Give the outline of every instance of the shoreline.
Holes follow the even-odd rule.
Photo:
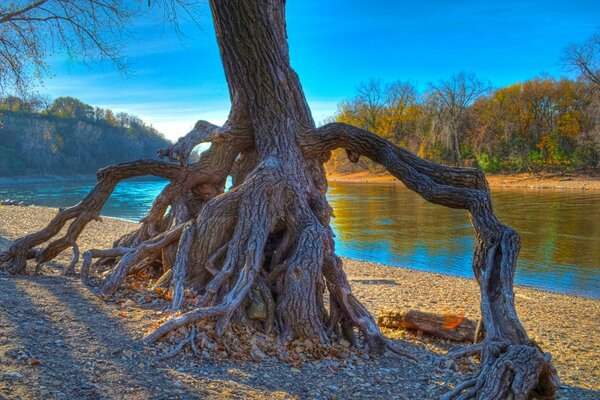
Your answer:
[[[348,262],[353,263],[367,263],[375,265],[381,268],[403,269],[409,273],[430,274],[440,278],[458,279],[472,282],[473,278],[467,276],[455,275],[438,271],[432,271],[407,267],[402,265],[383,264],[375,261],[340,256],[344,263]],[[516,283],[514,283],[514,287],[524,289],[530,291],[535,291],[548,294],[558,295],[572,297],[589,300],[600,300],[600,297],[595,297],[590,295],[566,292]],[[0,204],[0,219],[7,209],[13,208],[21,213],[21,208],[31,209],[34,214],[40,213],[41,209],[43,213],[56,213],[59,208],[27,204]],[[131,231],[140,225],[137,221],[119,217],[100,215],[104,221],[109,221],[111,225],[115,225],[121,228],[124,226],[131,226]],[[0,254],[3,250],[3,243],[7,242],[3,235],[2,222],[0,220]],[[39,229],[44,228],[40,224]],[[19,233],[17,235],[27,234],[25,233]],[[70,253],[67,249],[64,253]],[[113,246],[111,242],[108,246]],[[90,224],[94,224],[93,220]]]
[[[579,174],[542,174],[521,173],[517,174],[485,174],[491,189],[519,189],[542,190],[565,190],[600,191],[600,176],[595,176]],[[368,172],[359,172],[348,174],[328,174],[326,179],[330,182],[353,183],[385,183],[402,184],[398,179],[389,174],[372,174]]]
[[[97,311],[86,322],[95,332],[101,332],[113,320],[124,329],[123,334],[129,346],[134,346],[138,339],[157,319],[156,311],[129,307],[98,299],[75,278],[59,277],[60,271],[71,261],[71,251],[65,251],[41,270],[42,276],[0,277],[6,293],[0,295],[0,302],[15,302],[14,306],[0,309],[0,317],[6,312],[27,316],[39,312],[58,318],[55,327],[61,332],[41,331],[35,335],[35,343],[50,343],[41,347],[32,343],[32,351],[62,354],[55,344],[57,336],[62,336],[68,345],[78,349],[77,359],[64,366],[70,374],[90,359],[102,366],[96,383],[115,397],[123,397],[121,393],[113,392],[115,381],[131,379],[122,372],[122,364],[135,371],[136,379],[151,379],[151,384],[164,388],[170,383],[156,371],[166,368],[172,371],[188,362],[185,356],[164,364],[147,364],[141,369],[135,355],[126,359],[118,355],[111,362],[110,348],[117,345],[94,340],[94,347],[90,349],[83,338],[89,333],[75,322],[65,326],[65,312],[78,312],[71,318],[86,318],[91,306]],[[282,398],[303,398],[304,390],[336,393],[339,398],[346,398],[358,390],[363,398],[390,398],[388,392],[395,393],[399,384],[408,398],[436,398],[461,380],[459,367],[447,368],[434,373],[430,367],[437,357],[456,345],[407,331],[383,330],[391,338],[403,341],[415,351],[421,361],[419,365],[408,364],[401,358],[387,358],[364,362],[359,368],[369,386],[342,385],[346,381],[356,380],[352,368],[334,371],[311,364],[302,367],[302,380],[288,365],[261,363],[261,371],[275,378],[276,386],[265,392],[252,381],[243,381],[229,370],[257,374],[251,363],[230,362],[224,367],[217,361],[205,360],[189,370],[201,375],[189,376],[189,385],[198,390],[206,387],[208,377],[218,390],[215,394],[207,393],[205,398],[217,398],[226,381],[232,397],[242,391],[252,398],[272,398],[273,393],[282,393]],[[557,293],[521,286],[515,286],[515,302],[518,313],[531,338],[551,353],[562,382],[560,397],[594,400],[600,392],[600,371],[597,367],[598,351],[596,344],[600,342],[600,334],[596,322],[600,312],[600,300],[573,295]],[[416,309],[437,313],[452,312],[473,319],[479,318],[479,288],[473,279],[343,258],[344,268],[355,295],[375,317],[385,308]],[[2,206],[0,210],[0,252],[16,238],[42,228],[56,213],[57,209],[37,206]],[[108,248],[115,239],[139,226],[134,222],[108,217],[101,222],[91,221],[78,240],[81,253],[90,248]],[[0,373],[27,376],[44,370],[10,364],[0,364]],[[11,322],[19,319],[15,316],[5,319],[6,336],[22,340],[23,330]],[[55,297],[66,292],[73,293],[68,296],[87,296],[80,310],[73,310],[67,296],[59,300]],[[16,347],[15,340],[4,340],[0,329],[0,353]],[[24,395],[30,390],[28,386],[14,386]],[[69,391],[79,386],[79,381],[72,381]],[[24,293],[28,294],[27,300],[19,300]],[[43,386],[53,387],[52,379]],[[428,382],[424,387],[418,377]],[[443,386],[435,384],[438,380],[445,382]],[[391,373],[395,379],[386,380]]]
[[[26,184],[49,183],[65,183],[88,182],[97,182],[97,178],[95,174],[88,175],[62,176],[48,175],[50,176],[28,176],[6,177],[0,177],[0,186],[6,186]],[[140,176],[127,179],[125,181],[137,180],[138,181],[152,180],[163,179],[163,178],[151,176]]]
[[[547,173],[538,174],[528,173],[520,173],[516,174],[485,174],[491,189],[519,189],[542,190],[567,190],[600,191],[600,176],[596,176],[574,173],[557,174]],[[57,175],[37,176],[0,177],[0,186],[7,186],[24,184],[77,182],[96,181],[96,175],[63,176]],[[328,182],[353,183],[385,183],[402,184],[398,179],[389,174],[372,174],[367,171],[347,174],[327,174]],[[137,179],[153,179],[141,177]]]
[[[465,276],[451,274],[438,271],[432,271],[407,267],[402,265],[383,264],[375,261],[340,256],[344,263],[348,262],[353,263],[367,263],[375,265],[381,268],[403,269],[409,273],[430,274],[440,278],[460,279],[472,282],[473,278]],[[20,213],[22,208],[29,209],[35,214],[42,212],[43,214],[50,213],[55,214],[59,208],[27,204],[4,204],[0,203],[0,218],[2,218],[2,214],[13,208]],[[537,291],[542,293],[558,295],[579,298],[589,300],[600,300],[600,297],[595,297],[591,295],[581,294],[569,292],[565,292],[527,285],[514,283],[514,287],[532,291]],[[137,221],[119,217],[100,215],[103,221],[108,221],[111,225],[115,225],[121,227],[130,226],[131,231],[140,225]],[[7,241],[3,236],[2,222],[0,219],[0,253],[4,250],[3,245]],[[17,233],[17,236],[29,233]],[[38,229],[44,228],[41,224]],[[112,243],[107,246],[112,247]],[[69,253],[68,249],[65,253]],[[88,224],[93,224],[93,221]],[[16,230],[21,232],[21,229]]]

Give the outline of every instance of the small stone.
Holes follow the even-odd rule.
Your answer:
[[[123,304],[124,307],[132,307],[136,306],[136,302],[130,299],[126,300]]]
[[[350,342],[344,339],[343,339],[339,341],[340,345],[346,348],[349,348],[351,344]]]
[[[127,358],[132,358],[133,356],[133,352],[130,350],[124,350],[123,352],[123,356],[125,356]]]
[[[13,371],[6,374],[5,373],[5,377],[12,379],[19,379],[23,378],[23,375],[21,373],[14,371]]]
[[[301,373],[301,370],[296,368],[293,368],[293,367],[289,370],[293,373]]]
[[[245,310],[246,315],[249,319],[258,320],[267,320],[267,309],[264,300],[260,291],[255,289],[251,291],[250,302]]]

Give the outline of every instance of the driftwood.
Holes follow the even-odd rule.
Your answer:
[[[459,315],[451,314],[438,314],[411,309],[407,310],[395,309],[386,309],[381,312],[377,320],[377,324],[381,327],[392,329],[399,329],[419,331],[438,338],[462,342],[473,342],[475,337],[475,333],[477,326],[477,322]]]

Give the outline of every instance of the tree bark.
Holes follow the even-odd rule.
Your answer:
[[[114,251],[96,250],[85,252],[81,278],[87,278],[93,258],[99,258],[95,265],[119,260],[101,289],[108,297],[116,291],[127,274],[150,263],[162,263],[161,285],[170,278],[174,291],[172,310],[180,308],[187,288],[200,295],[196,309],[170,318],[145,337],[146,344],[154,342],[175,329],[206,319],[215,319],[215,333],[220,336],[234,323],[242,325],[259,318],[264,330],[288,340],[306,338],[327,344],[343,339],[364,345],[378,355],[387,349],[406,355],[399,345],[383,336],[369,312],[353,295],[340,260],[336,255],[330,221],[332,213],[325,196],[327,184],[323,165],[333,149],[344,148],[353,162],[364,156],[379,163],[428,201],[450,207],[469,210],[478,237],[473,267],[482,291],[482,318],[486,336],[474,351],[482,352],[482,369],[477,379],[460,386],[447,397],[506,398],[510,392],[516,400],[540,393],[552,398],[557,386],[556,374],[547,356],[529,339],[514,310],[513,277],[520,237],[514,230],[501,224],[493,214],[487,183],[480,170],[445,167],[423,160],[367,131],[340,123],[316,128],[296,73],[290,66],[285,23],[285,2],[281,0],[210,0],[212,14],[232,104],[230,115],[222,128],[200,120],[188,135],[158,154],[180,164],[148,162],[112,167],[99,173],[99,184],[79,205],[63,211],[44,230],[18,240],[0,259],[12,272],[24,272],[28,257],[43,263],[74,244],[85,224],[96,216],[119,180],[144,173],[164,176],[171,181],[156,200],[139,229],[118,240]],[[186,163],[191,149],[200,142],[213,143],[196,164]],[[40,251],[34,248],[55,236],[70,219],[68,234]],[[261,305],[261,313],[246,314],[251,302]],[[224,193],[224,182],[230,175],[234,186]],[[194,347],[194,335],[185,342]],[[361,335],[362,341],[356,341],[355,330]]]

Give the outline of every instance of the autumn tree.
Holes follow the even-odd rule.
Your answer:
[[[419,122],[422,117],[422,111],[419,102],[419,95],[415,87],[410,83],[398,81],[388,85],[385,92],[386,96],[386,110],[383,124],[384,124],[383,130],[386,138],[390,138],[394,143],[406,145],[406,144],[418,129]]]
[[[480,96],[489,90],[489,85],[484,82],[479,80],[474,74],[466,73],[460,73],[453,76],[448,80],[442,80],[435,84],[431,84],[428,96],[436,117],[438,129],[440,129],[441,135],[447,138],[447,142],[453,153],[455,162],[460,165],[462,160],[461,151],[461,140],[464,136],[465,131],[464,126],[467,111],[471,104]]]
[[[186,289],[200,295],[194,309],[174,314],[146,336],[145,343],[153,343],[173,331],[203,321],[220,338],[235,325],[264,330],[284,341],[300,338],[326,344],[344,339],[378,354],[388,349],[403,354],[400,345],[383,336],[369,312],[355,297],[336,252],[330,222],[332,212],[326,198],[327,183],[323,166],[333,149],[344,148],[352,162],[364,156],[380,164],[429,202],[470,211],[477,239],[473,264],[475,278],[481,288],[481,320],[477,343],[450,356],[481,354],[480,374],[456,387],[446,398],[515,399],[553,396],[559,384],[549,356],[529,337],[518,318],[514,305],[513,280],[520,240],[514,229],[500,223],[493,213],[487,182],[480,170],[444,167],[424,160],[366,130],[346,123],[333,123],[316,128],[297,75],[289,63],[284,0],[210,0],[210,6],[232,105],[228,120],[220,127],[202,120],[181,140],[159,152],[173,162],[141,161],[111,166],[98,171],[98,184],[80,203],[57,214],[45,229],[17,240],[1,258],[5,268],[13,273],[24,273],[29,258],[43,264],[70,247],[77,249],[76,239],[90,219],[98,218],[102,206],[119,180],[141,175],[159,175],[170,181],[136,230],[122,237],[112,249],[87,251],[81,273],[84,279],[90,274],[92,259],[116,263],[102,284],[101,292],[108,297],[117,291],[127,275],[149,264],[160,264],[163,276],[158,281],[170,283],[173,289],[171,311],[181,310]],[[188,155],[198,143],[211,143],[196,164],[188,164]],[[245,311],[253,301],[264,304],[264,314],[253,320]],[[225,180],[231,175],[233,186],[225,192]],[[185,342],[195,346],[193,328]],[[76,256],[65,272],[74,271]],[[55,238],[68,223],[66,234]]]

